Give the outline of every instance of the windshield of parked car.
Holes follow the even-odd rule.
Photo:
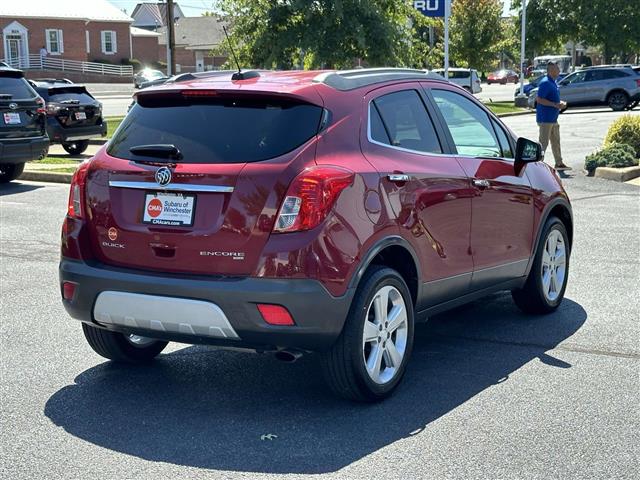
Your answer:
[[[183,155],[183,163],[239,163],[260,161],[280,156],[300,146],[317,133],[322,114],[322,108],[314,105],[274,99],[259,99],[217,98],[194,102],[167,99],[159,100],[155,103],[145,102],[135,104],[118,129],[107,150],[110,155],[131,160],[141,160],[143,156],[132,154],[131,147],[149,144],[174,144]]]

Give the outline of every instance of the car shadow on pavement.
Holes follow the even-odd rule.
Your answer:
[[[324,386],[315,356],[304,357],[294,364],[281,363],[271,357],[216,350],[200,346],[188,347],[162,356],[151,366],[133,368],[106,362],[80,373],[74,383],[54,393],[45,406],[45,415],[70,434],[99,446],[147,460],[208,469],[269,473],[317,473],[334,472],[396,441],[418,434],[428,425],[485,390],[509,380],[510,375],[529,362],[539,360],[545,364],[543,368],[571,368],[569,364],[546,353],[575,333],[586,320],[587,314],[580,305],[566,298],[556,313],[546,316],[526,316],[516,309],[508,294],[499,294],[432,318],[428,323],[417,326],[414,352],[403,383],[392,398],[378,404],[355,404],[333,397]]]
[[[0,185],[0,197],[8,195],[23,193],[39,189],[44,187],[44,185],[38,185],[19,183],[18,181],[14,181],[9,183]]]

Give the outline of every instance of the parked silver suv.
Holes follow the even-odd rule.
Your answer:
[[[640,75],[635,67],[627,66],[598,66],[579,70],[567,76],[558,82],[561,100],[566,101],[569,107],[581,105],[607,105],[615,111],[635,108],[640,102]],[[537,89],[533,89],[529,97],[529,107],[534,109],[536,105]]]

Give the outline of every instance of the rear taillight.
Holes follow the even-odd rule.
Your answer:
[[[89,166],[89,162],[83,162],[77,169],[72,178],[68,203],[68,210],[67,214],[68,216],[80,219],[84,219],[84,193],[87,171]]]
[[[47,115],[55,115],[63,108],[59,105],[55,104],[47,104],[45,112],[46,110]]]
[[[635,82],[636,80],[637,87],[640,87],[640,79],[636,79]]]
[[[279,212],[273,231],[282,233],[309,230],[320,224],[327,216],[341,192],[352,184],[355,176],[354,172],[340,167],[330,166],[321,166],[307,169],[300,174],[291,182]]]
[[[45,102],[43,98],[42,97],[38,97],[36,98],[37,110],[36,108],[37,113],[46,114],[47,112],[46,108],[45,107]]]
[[[198,90],[194,89],[192,90],[184,90],[181,92],[183,97],[214,97],[218,95],[216,91],[214,90]]]
[[[284,306],[269,304],[258,304],[257,307],[265,322],[271,325],[286,326],[296,325],[289,311]]]

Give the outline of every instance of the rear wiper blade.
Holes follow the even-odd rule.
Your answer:
[[[174,144],[148,144],[146,145],[140,145],[131,147],[129,151],[135,155],[148,156],[161,158],[165,158],[173,160],[182,160],[183,156],[179,149]]]

